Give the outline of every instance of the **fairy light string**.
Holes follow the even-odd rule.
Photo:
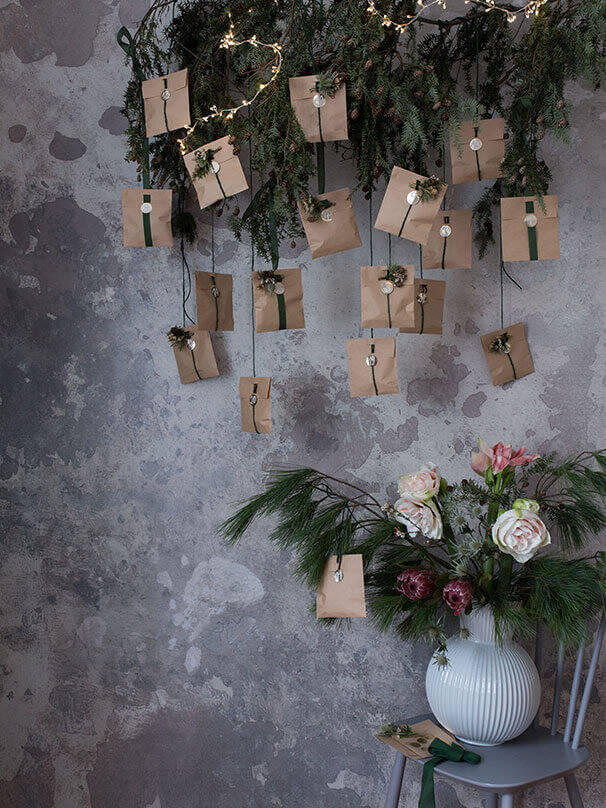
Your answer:
[[[398,22],[392,19],[386,14],[377,9],[375,0],[368,0],[367,13],[380,18],[381,25],[386,28],[393,28],[399,35],[405,31],[420,18],[424,11],[436,4],[446,10],[446,0],[417,0],[418,10],[416,14],[407,14],[403,22]],[[527,18],[538,16],[541,8],[549,0],[531,0],[516,10],[499,6],[495,0],[465,0],[465,4],[473,3],[482,7],[485,12],[497,11],[506,15],[508,22],[513,23],[520,14]]]

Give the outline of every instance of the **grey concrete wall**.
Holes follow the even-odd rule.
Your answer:
[[[561,261],[513,267],[525,290],[505,287],[506,322],[525,321],[537,373],[507,388],[492,388],[477,336],[498,326],[498,276],[495,252],[470,271],[448,273],[444,336],[402,336],[398,339],[400,396],[351,400],[348,390],[344,341],[359,333],[359,266],[368,261],[368,207],[356,200],[364,248],[312,263],[302,240],[284,250],[283,266],[303,265],[307,331],[257,337],[258,373],[273,376],[273,435],[256,437],[239,432],[237,380],[251,371],[249,248],[236,244],[220,219],[217,235],[219,268],[235,275],[236,331],[213,338],[222,376],[182,388],[164,333],[180,316],[180,267],[177,250],[124,250],[121,245],[120,189],[134,183],[134,168],[125,162],[119,105],[127,75],[113,37],[118,26],[139,19],[147,3],[64,0],[46,3],[0,3],[0,42],[3,64],[1,223],[3,354],[1,388],[2,521],[0,703],[0,808],[319,808],[379,806],[393,754],[370,736],[380,723],[420,712],[426,707],[423,682],[430,649],[378,635],[366,621],[341,634],[319,629],[307,612],[311,597],[289,574],[289,557],[273,550],[260,523],[241,546],[227,550],[216,535],[216,525],[261,484],[263,465],[278,461],[309,464],[355,476],[383,498],[398,474],[430,458],[452,479],[468,475],[467,457],[478,436],[567,451],[601,442],[600,387],[604,365],[599,341],[604,219],[600,217],[603,97],[577,86],[571,148],[544,142],[560,201]],[[597,755],[579,777],[588,808],[605,805]],[[479,795],[441,783],[437,788],[439,806],[480,808]],[[537,788],[521,806],[554,808],[567,804],[561,783]],[[596,686],[586,740],[600,748],[604,715]],[[209,231],[204,214],[201,235],[190,256],[194,269],[209,266]],[[350,183],[348,169],[329,156],[328,188]],[[479,190],[475,184],[452,191],[452,205],[471,204]],[[420,771],[410,776],[402,806],[417,805]],[[415,262],[416,246],[401,240],[393,250],[396,260]],[[386,236],[375,231],[375,257],[386,259]]]

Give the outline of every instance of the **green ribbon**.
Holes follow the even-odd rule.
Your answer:
[[[447,241],[448,237],[444,237],[443,242],[443,247],[441,261],[441,268],[445,270],[445,258],[447,245]],[[444,216],[444,224],[448,224],[451,217]]]
[[[478,176],[478,180],[481,180],[482,178],[481,174],[478,150],[475,151],[475,156]],[[479,128],[478,127],[474,127],[474,137],[478,138],[478,132]]]
[[[197,368],[197,367],[194,354],[193,349],[190,349],[192,360],[194,370],[199,380],[202,380],[202,378]]]
[[[506,355],[510,363],[512,370],[514,378],[514,380],[517,380],[517,375],[514,363],[513,362],[509,353],[506,354]]]
[[[167,100],[162,98],[163,102],[163,111],[166,129],[167,132],[171,131],[170,130],[167,117]],[[168,90],[167,83],[167,78],[165,77],[163,78],[164,88]]]
[[[152,237],[151,228],[150,214],[142,212],[143,228],[145,244],[146,247],[153,246],[153,241]],[[151,203],[151,195],[144,193],[143,196],[143,203]]]
[[[466,750],[456,743],[448,744],[436,737],[429,746],[429,752],[434,756],[424,764],[423,769],[421,791],[417,808],[435,808],[434,777],[434,770],[436,766],[446,761],[459,762],[464,762],[472,764],[479,764],[481,760],[480,755]]]
[[[133,71],[140,81],[145,81],[145,76],[138,58],[134,40],[127,28],[122,26],[117,33],[117,41],[119,45],[125,53],[131,60]],[[149,161],[149,145],[147,137],[142,137],[142,148],[143,157],[142,164],[142,182],[144,188],[150,188],[151,184]]]
[[[260,434],[256,424],[255,413],[256,401],[255,403],[251,403],[252,411],[252,418],[254,429],[256,434]],[[256,395],[258,387],[258,383],[255,383],[253,387],[253,394]]]
[[[276,294],[278,308],[279,324],[279,330],[284,330],[287,328],[286,317],[286,309],[285,304],[284,293]]]
[[[216,172],[214,175],[216,179],[223,197],[225,200],[228,196],[226,195],[220,179],[219,176],[219,172]]]
[[[318,191],[319,195],[325,193],[325,153],[322,128],[321,113],[321,107],[317,108],[318,123],[320,142],[316,143],[316,157],[317,169]],[[318,93],[318,82],[315,83],[316,91]]]
[[[421,321],[419,334],[423,334],[424,330],[424,304],[420,302],[421,312]]]
[[[538,260],[538,252],[537,239],[536,226],[531,227],[527,225],[529,249],[529,256],[530,260]],[[534,213],[534,202],[528,200],[525,204],[526,213]]]
[[[375,392],[375,395],[379,395],[378,389],[376,381],[375,370],[375,365],[371,365],[372,379]],[[371,344],[371,355],[374,355],[375,349],[375,344]]]
[[[409,204],[401,226],[398,233],[398,237],[401,237],[401,235],[409,215],[412,208],[412,205]],[[415,184],[415,190],[418,189],[420,181],[418,179]]]
[[[215,326],[215,331],[219,331],[219,318],[218,299],[218,295],[213,292],[213,289],[217,288],[216,285],[216,279],[214,275],[211,275],[211,280],[213,285],[211,288],[211,294],[214,300],[216,317]]]
[[[390,306],[390,294],[386,295],[387,301],[388,326],[390,328],[392,328],[392,324]]]

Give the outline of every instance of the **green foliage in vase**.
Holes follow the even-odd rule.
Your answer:
[[[178,142],[185,134],[184,147],[187,152],[226,134],[231,136],[237,149],[251,146],[254,189],[265,188],[245,215],[237,215],[233,199],[224,203],[233,210],[229,222],[238,238],[248,232],[258,253],[269,259],[271,250],[270,214],[280,239],[300,236],[301,228],[296,202],[308,193],[315,173],[314,144],[307,143],[289,102],[288,77],[319,74],[324,85],[346,82],[349,140],[333,144],[341,158],[352,158],[358,185],[368,197],[380,177],[387,178],[394,163],[426,175],[429,165],[444,166],[444,147],[463,119],[504,115],[509,129],[501,188],[505,195],[543,195],[549,191],[550,171],[539,150],[545,136],[567,140],[572,103],[565,95],[568,83],[584,79],[597,87],[603,80],[603,52],[606,0],[551,0],[542,6],[537,17],[508,24],[504,13],[481,10],[471,2],[465,16],[414,23],[402,36],[367,12],[367,4],[358,0],[307,0],[233,4],[223,0],[155,0],[135,34],[137,56],[147,78],[184,68],[189,70],[190,106],[195,129],[188,134],[181,130],[154,137],[150,144],[153,187],[171,187],[180,192],[190,189]],[[283,69],[248,108],[229,119],[215,117],[203,123],[213,107],[228,108],[251,96],[270,78],[274,54],[263,47],[220,48],[220,41],[229,28],[229,8],[238,40],[256,36],[260,42],[282,44]],[[143,165],[145,158],[145,131],[139,79],[130,80],[124,96],[124,112],[129,122],[127,159]],[[492,240],[493,191],[476,206],[476,223],[482,251]],[[412,1],[389,0],[380,9],[394,19],[404,19],[415,7]],[[175,226],[185,225],[191,239],[195,221],[183,215]]]

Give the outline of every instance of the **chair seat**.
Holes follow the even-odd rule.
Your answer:
[[[568,744],[564,744],[562,734],[551,736],[547,728],[530,728],[517,738],[496,747],[479,746],[466,743],[462,744],[465,748],[475,752],[482,757],[481,763],[474,765],[447,761],[436,766],[435,772],[463,783],[496,792],[512,792],[540,782],[547,781],[573,771],[587,760],[589,754],[587,748],[581,747],[575,750]]]

